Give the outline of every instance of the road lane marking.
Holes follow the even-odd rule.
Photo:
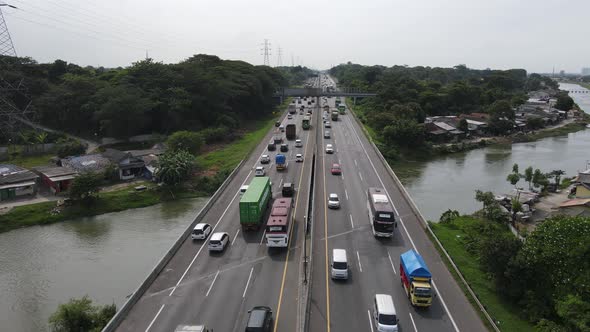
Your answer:
[[[281,178],[279,184],[279,188],[281,188],[283,182],[283,178]]]
[[[176,284],[172,289],[168,296],[172,296],[175,290],[182,281],[194,263],[204,247],[205,247],[206,241],[201,245],[201,246],[193,258],[191,262],[187,267],[183,274]],[[214,232],[216,228],[227,212],[229,208],[240,192],[238,190],[218,220],[213,227],[211,233],[215,233]],[[248,174],[240,187],[244,185],[244,184],[252,173],[252,171],[251,170]]]
[[[409,313],[410,319],[414,328],[415,331],[417,332],[418,330],[415,323],[412,315],[410,311]]]
[[[360,272],[362,272],[362,268],[360,258],[359,252],[357,250],[356,255],[357,253],[357,258]]]
[[[297,208],[299,201],[299,196],[300,190],[297,190],[294,212],[292,213],[291,222],[288,242],[287,253],[285,260],[282,278],[279,296],[276,315],[275,320],[273,331],[276,332],[278,331],[278,325],[280,314],[281,305],[284,289],[286,277],[288,266],[289,258],[291,250],[291,239],[293,231],[293,226],[295,222],[295,216]],[[302,181],[306,163],[304,162],[301,168],[301,172],[299,178],[299,182],[297,188],[301,188],[301,183]],[[304,152],[304,156],[306,156],[311,134],[308,134],[308,138],[306,141]]]
[[[349,200],[349,197],[346,188],[345,190],[345,195],[347,200]]]
[[[327,202],[324,198],[324,224],[325,250],[325,275],[326,297],[326,323],[327,327],[326,331],[330,332],[330,302],[329,281],[329,277],[328,242],[328,238],[327,215]],[[323,197],[327,197],[326,188],[326,183],[325,160],[325,153],[322,157],[322,163],[323,185],[323,189],[324,193]],[[321,142],[324,143],[324,141]]]
[[[371,310],[367,310],[368,313],[369,323],[371,331],[372,332],[374,332],[373,327],[373,322],[372,317],[370,311]]]
[[[260,245],[262,245],[264,241],[265,238],[266,228],[265,228],[262,236],[260,241]]]
[[[392,268],[394,272],[394,274],[397,274],[394,264],[390,255],[388,251],[388,257],[391,264]]]
[[[239,227],[231,243],[232,247],[233,246],[236,239],[240,231]]]
[[[243,294],[243,298],[245,298],[246,293],[252,276],[253,271],[253,267],[252,267],[248,278],[247,283],[244,290]]]
[[[217,273],[216,273],[212,283],[211,284],[206,294],[206,296],[207,298],[209,294],[218,276],[220,272],[218,269]]]
[[[390,201],[393,202],[384,184],[368,154],[356,130],[352,124],[352,128],[355,134],[358,139],[363,150],[372,167],[387,195]],[[459,332],[459,330],[450,311],[449,310],[444,300],[438,291],[438,290],[433,280],[433,286],[438,294],[442,304],[454,327],[456,332]],[[410,235],[405,226],[400,216],[400,223],[404,229],[411,243],[414,250],[418,251]],[[395,211],[399,218],[399,213],[394,204],[393,206]]]
[[[355,166],[359,167],[358,166],[358,164],[356,159],[354,160]]]
[[[351,230],[340,233],[328,236],[329,237],[323,237],[319,240],[321,241],[325,241],[326,239],[330,239],[345,235],[350,234],[348,233],[352,233],[356,230],[353,229]]]
[[[354,225],[352,216],[353,215],[349,214],[351,226],[354,230]]]
[[[358,173],[361,180],[362,182],[363,180],[363,178],[361,173],[359,171]]]
[[[166,304],[162,304],[159,310],[154,317],[146,329],[145,332],[148,332],[156,320],[159,315],[162,311],[165,305]]]

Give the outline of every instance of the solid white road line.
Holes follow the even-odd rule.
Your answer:
[[[252,267],[248,278],[247,283],[244,290],[243,294],[243,298],[245,298],[245,295],[247,291],[249,284],[250,281],[252,276],[253,271],[253,267]]]
[[[388,251],[388,257],[391,264],[392,268],[394,272],[394,274],[397,274],[396,270],[391,257]]]
[[[360,272],[362,272],[362,267],[361,265],[359,252],[357,250],[356,254],[357,252],[357,256],[359,268]]]
[[[206,294],[206,298],[208,296],[218,276],[220,271],[218,270]]]
[[[349,200],[349,197],[346,188],[345,190],[345,195],[347,200]]]
[[[355,166],[359,167],[358,166],[358,164],[356,159],[354,160]]]
[[[369,309],[368,311],[367,309],[369,322],[371,332],[374,332],[373,328],[372,317]]]
[[[145,332],[148,332],[161,312],[163,309],[165,305],[166,304],[162,304],[162,305],[159,310],[154,317],[146,329]]]
[[[410,319],[411,321],[415,331],[417,332],[418,331],[412,315],[411,312],[409,313]]]
[[[361,180],[362,182],[363,180],[363,178],[361,173],[359,171],[358,173]]]
[[[193,258],[191,262],[187,267],[183,274],[171,291],[169,294],[171,297],[175,290],[182,281],[192,266],[204,247],[205,247],[206,241],[201,245],[201,246]],[[216,228],[227,212],[229,208],[240,192],[238,190],[218,220],[213,227],[211,233],[215,233],[214,232]],[[244,184],[252,173],[252,171],[250,171],[246,177],[244,181],[240,187],[244,185]]]
[[[262,245],[265,238],[266,229],[265,228],[260,242],[260,245]]]
[[[283,179],[284,178],[281,178],[279,184],[279,188],[281,188],[282,187]]]
[[[356,130],[352,124],[352,128],[362,148],[374,171],[378,178],[381,185],[384,189],[390,201],[393,202],[384,184],[368,154]],[[433,280],[433,285],[435,290],[438,294],[442,304],[450,319],[452,324],[454,327],[456,332],[460,332],[454,320],[452,315],[448,309],[448,308],[442,297],[435,286]],[[418,251],[414,243],[401,218],[399,218],[400,223],[404,229],[411,243],[414,250]],[[399,217],[399,213],[394,204],[393,206],[395,211],[398,216]]]
[[[236,239],[240,231],[239,227],[231,243],[232,247],[233,246]]]
[[[351,226],[354,230],[354,225],[352,216],[353,215],[349,214]]]

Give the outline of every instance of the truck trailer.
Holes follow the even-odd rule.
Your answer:
[[[241,224],[243,230],[258,230],[263,222],[263,218],[272,196],[270,181],[270,177],[254,177],[248,187],[248,188],[242,197],[239,203],[240,224]]]
[[[292,104],[288,105],[288,110],[289,114],[295,114],[296,112],[296,106],[295,104]]]
[[[296,125],[293,123],[289,124],[287,124],[286,129],[286,137],[288,140],[292,140],[296,139]]]
[[[331,120],[333,121],[337,121],[338,119],[338,115],[339,115],[338,111],[335,110],[331,112]]]
[[[276,169],[277,171],[281,171],[287,169],[287,165],[286,156],[283,154],[277,154],[275,158]]]
[[[417,252],[412,249],[400,255],[400,274],[401,282],[412,305],[420,307],[429,307],[432,303],[432,276],[423,259]]]

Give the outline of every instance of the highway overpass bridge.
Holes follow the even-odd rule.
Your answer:
[[[286,97],[351,97],[356,105],[356,99],[359,98],[372,97],[377,95],[376,93],[364,92],[362,90],[355,88],[341,88],[334,90],[329,91],[323,88],[283,88],[275,92],[274,97],[280,98],[281,104]]]
[[[289,164],[287,171],[277,171],[272,163],[264,165],[273,184],[272,195],[280,198],[282,183],[293,183],[295,187],[293,213],[290,222],[289,248],[266,248],[265,230],[244,232],[239,225],[239,188],[251,181],[262,154],[269,154],[274,161],[276,151],[267,152],[267,142],[277,135],[283,135],[277,128],[273,128],[251,154],[241,162],[130,297],[103,331],[174,331],[176,326],[205,324],[216,332],[230,332],[243,331],[248,319],[248,311],[255,306],[269,306],[274,313],[273,332],[332,331],[376,331],[372,314],[372,301],[376,292],[393,295],[398,320],[403,331],[441,331],[445,332],[486,331],[477,311],[470,303],[449,271],[431,239],[430,229],[411,198],[352,112],[342,115],[326,130],[323,125],[321,108],[326,105],[334,108],[335,98],[323,99],[324,92],[312,88],[313,109],[311,130],[302,130],[303,115],[295,114],[291,120],[283,113],[281,124],[296,123],[298,137],[304,144],[298,148],[288,141],[289,149],[286,153]],[[400,283],[399,268],[400,254],[413,248],[422,255],[433,275],[435,296],[430,309],[420,310],[411,306]],[[382,187],[395,208],[395,216],[399,225],[390,239],[377,239],[373,236],[367,212],[366,193],[369,187]],[[210,223],[215,232],[227,232],[230,240],[226,249],[220,253],[208,252],[206,241],[193,241],[189,234],[198,222]],[[331,252],[334,248],[347,249],[351,278],[345,282],[331,281],[329,271]],[[337,193],[341,203],[340,210],[327,209],[326,202],[329,193]],[[334,175],[329,171],[334,163],[341,165],[342,175]],[[334,154],[325,153],[326,144],[333,144]],[[303,162],[295,162],[295,154],[303,155]],[[325,138],[324,130],[332,131],[330,138]],[[347,92],[337,91],[336,95],[342,96]],[[292,90],[286,92],[297,94],[302,91]]]

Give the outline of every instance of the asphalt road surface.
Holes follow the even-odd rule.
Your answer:
[[[275,331],[296,331],[301,250],[301,242],[303,238],[303,221],[308,193],[313,149],[315,145],[315,127],[305,131],[301,128],[301,116],[298,111],[290,121],[285,115],[281,124],[296,123],[298,136],[303,142],[303,147],[296,148],[293,141],[287,141],[290,149],[287,153],[288,169],[277,173],[274,163],[275,151],[267,152],[267,145],[273,136],[281,133],[275,127],[259,145],[202,221],[211,224],[216,232],[228,232],[232,243],[222,253],[209,253],[206,241],[193,241],[189,237],[150,287],[133,308],[119,327],[118,331],[173,331],[180,324],[194,325],[204,324],[215,331],[243,331],[248,317],[247,311],[255,306],[269,306],[273,311]],[[243,232],[240,227],[238,205],[240,197],[238,190],[244,184],[248,184],[254,176],[254,168],[261,165],[258,160],[263,153],[271,156],[271,164],[264,165],[272,183],[273,198],[280,197],[282,183],[293,182],[296,188],[294,217],[289,248],[266,248],[263,229],[257,232]],[[295,162],[296,153],[304,154],[304,163]]]
[[[486,329],[445,266],[407,202],[359,127],[347,109],[347,115],[340,115],[338,121],[331,121],[331,137],[325,140],[318,129],[314,213],[313,218],[314,236],[313,271],[309,331],[377,331],[373,318],[372,303],[374,295],[380,293],[392,295],[399,319],[400,331],[486,331]],[[422,255],[433,275],[436,296],[430,308],[420,309],[412,307],[401,284],[399,274],[400,254],[412,248]],[[375,238],[372,233],[367,206],[367,191],[369,187],[385,188],[394,203],[399,222],[392,238]],[[333,248],[346,249],[350,271],[349,279],[345,281],[330,280],[329,262]],[[336,193],[340,197],[341,207],[337,210],[327,208],[327,198],[330,193]],[[342,166],[342,175],[331,175],[330,168],[334,162]],[[334,145],[335,154],[325,154],[325,146],[329,143]],[[329,102],[331,108],[335,107],[335,98],[322,99],[322,106]]]

